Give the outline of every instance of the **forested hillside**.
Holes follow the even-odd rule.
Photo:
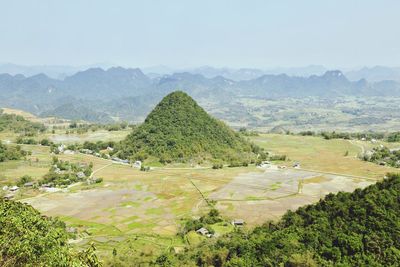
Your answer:
[[[125,158],[130,157],[134,159],[143,159],[149,156],[154,156],[160,159],[161,162],[184,161],[197,156],[204,158],[220,159],[225,161],[242,160],[248,160],[256,155],[252,151],[256,148],[232,130],[222,122],[215,119],[208,115],[190,96],[183,92],[177,91],[166,96],[154,109],[148,116],[143,124],[142,124],[131,133],[123,143],[118,155]]]
[[[67,242],[69,238],[65,228],[65,224],[59,220],[44,216],[32,207],[28,205],[17,202],[0,199],[0,266],[99,266],[93,247],[91,247],[86,251],[79,253],[72,252]]]
[[[324,266],[399,266],[400,258],[400,174],[390,174],[387,179],[362,190],[358,189],[351,193],[330,194],[315,204],[302,207],[294,212],[288,211],[278,223],[268,222],[249,233],[239,231],[216,240],[204,243],[197,248],[177,256],[163,255],[157,259],[160,266],[197,266]]]

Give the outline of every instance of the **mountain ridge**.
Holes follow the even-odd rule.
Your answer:
[[[96,112],[106,112],[109,116],[114,117],[118,114],[124,114],[122,118],[132,121],[135,115],[142,116],[148,112],[151,106],[163,96],[175,90],[184,90],[198,100],[210,103],[221,103],[232,100],[239,96],[279,99],[283,97],[294,98],[314,97],[329,98],[348,96],[400,96],[400,83],[395,81],[383,81],[371,83],[363,79],[356,81],[350,81],[340,70],[328,71],[321,75],[312,75],[307,77],[291,76],[284,74],[275,75],[265,74],[254,79],[237,81],[221,76],[207,78],[202,75],[188,72],[175,73],[154,78],[147,77],[140,69],[114,67],[106,70],[99,68],[93,68],[81,71],[62,80],[51,78],[44,74],[39,74],[28,77],[21,75],[0,74],[0,93],[2,97],[0,101],[0,106],[7,106],[28,111],[37,115],[50,112],[66,103],[62,100],[68,97],[76,99],[75,105]],[[130,111],[119,108],[118,102],[124,103],[126,98],[146,99],[136,108],[130,107]],[[111,104],[117,109],[109,109]],[[59,115],[63,114],[62,109]]]

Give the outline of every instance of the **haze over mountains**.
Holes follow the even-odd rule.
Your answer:
[[[286,70],[289,74],[266,74],[256,69],[221,69],[206,67],[190,70],[192,71],[161,75],[156,73],[144,74],[142,70],[137,68],[131,68],[113,67],[106,70],[99,68],[92,68],[67,76],[63,79],[56,79],[43,74],[39,74],[27,77],[21,74],[11,75],[7,73],[0,75],[0,107],[10,107],[20,109],[44,116],[55,116],[71,119],[81,119],[98,122],[109,122],[115,119],[121,119],[135,122],[142,121],[149,111],[151,107],[167,94],[176,90],[182,90],[186,92],[198,101],[205,103],[211,107],[231,108],[237,99],[242,97],[260,99],[298,98],[315,97],[325,99],[333,99],[349,96],[365,97],[400,96],[400,82],[396,81],[396,77],[400,77],[400,69],[380,67],[349,72],[350,79],[339,70],[327,71],[321,66],[311,66],[306,68]],[[371,77],[371,81],[367,81],[364,77]],[[307,75],[316,72],[320,75]]]
[[[162,65],[149,67],[140,68],[150,78],[160,77],[164,75],[170,75],[174,73],[189,72],[195,74],[200,74],[207,78],[213,78],[217,76],[222,76],[236,81],[254,79],[266,74],[286,74],[289,76],[296,76],[307,77],[313,75],[321,75],[331,69],[321,65],[312,65],[300,67],[280,67],[260,69],[261,68],[238,68],[218,67],[204,66],[193,68],[173,68]],[[7,73],[12,75],[21,74],[28,77],[43,73],[52,78],[57,79],[63,79],[76,73],[82,71],[92,68],[98,68],[107,69],[117,65],[110,63],[99,63],[82,66],[54,65],[40,65],[28,66],[9,63],[0,63],[0,73]],[[400,67],[372,66],[373,67],[350,68],[340,68],[348,79],[354,81],[364,79],[370,82],[374,82],[384,80],[393,80],[400,81]]]

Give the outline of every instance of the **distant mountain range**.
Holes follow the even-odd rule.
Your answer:
[[[0,74],[0,106],[22,109],[38,115],[54,115],[70,119],[82,119],[93,121],[107,122],[115,118],[131,121],[141,121],[150,110],[151,106],[158,102],[164,95],[176,90],[183,90],[202,103],[206,104],[223,107],[231,105],[236,97],[263,98],[301,98],[306,97],[339,98],[345,96],[400,96],[400,82],[393,80],[386,80],[375,82],[369,82],[365,79],[354,81],[349,80],[341,71],[327,71],[321,75],[312,75],[307,77],[295,76],[284,74],[263,74],[251,69],[238,70],[238,74],[243,80],[230,79],[220,75],[214,76],[213,70],[204,68],[193,73],[186,72],[150,77],[146,75],[139,69],[115,67],[106,70],[99,68],[91,68],[60,79],[51,78],[44,74],[39,74],[28,77],[21,74],[14,75],[6,74]],[[234,75],[234,73],[227,70],[225,76]],[[352,78],[358,75],[354,72]]]
[[[346,76],[351,80],[355,80],[364,79],[368,80],[370,82],[377,82],[381,81],[390,80],[400,81],[400,67],[395,68],[395,67],[374,66],[376,67],[369,68],[365,67],[358,70],[355,70],[346,72]]]
[[[321,75],[330,69],[320,65],[312,65],[300,67],[281,67],[261,69],[255,68],[229,68],[225,67],[221,68],[208,66],[204,66],[195,68],[173,68],[162,65],[149,67],[141,68],[142,72],[150,78],[159,78],[165,75],[171,75],[174,73],[188,72],[194,74],[200,74],[207,78],[213,78],[219,76],[236,81],[248,80],[255,79],[263,75],[274,75],[285,74],[289,76],[308,77],[314,75]],[[92,68],[98,68],[107,69],[116,65],[109,63],[99,63],[90,65],[82,66],[54,65],[45,65],[27,66],[9,63],[0,63],[0,73],[7,73],[13,75],[21,74],[28,77],[43,73],[49,77],[55,79],[63,79],[76,73],[82,71]],[[371,67],[367,67],[347,69],[341,69],[343,73],[349,80],[354,81],[365,79],[370,82],[376,82],[386,80],[391,80],[400,81],[400,67],[375,66]]]

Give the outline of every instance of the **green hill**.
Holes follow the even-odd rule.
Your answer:
[[[193,158],[212,159],[219,159],[225,161],[235,161],[239,159],[248,160],[253,157],[254,146],[241,137],[222,122],[215,119],[206,113],[190,96],[185,93],[180,91],[176,91],[166,96],[162,100],[147,117],[144,123],[137,127],[123,142],[118,155],[125,158],[143,159],[149,156],[153,156],[159,158],[161,162],[186,161]]]
[[[166,254],[159,257],[157,262],[162,266],[305,266],[399,266],[400,260],[400,174],[390,174],[387,179],[370,186],[362,190],[358,189],[351,193],[340,192],[336,195],[330,194],[315,204],[302,207],[294,212],[288,211],[278,223],[268,222],[249,233],[239,231],[217,239],[208,241],[184,254],[179,254],[174,256]]]
[[[72,251],[70,246],[67,243],[69,236],[66,230],[65,224],[57,219],[41,215],[40,213],[31,206],[17,202],[0,199],[0,266],[98,266],[100,265],[94,252],[94,247],[90,247],[86,250],[78,253]]]

